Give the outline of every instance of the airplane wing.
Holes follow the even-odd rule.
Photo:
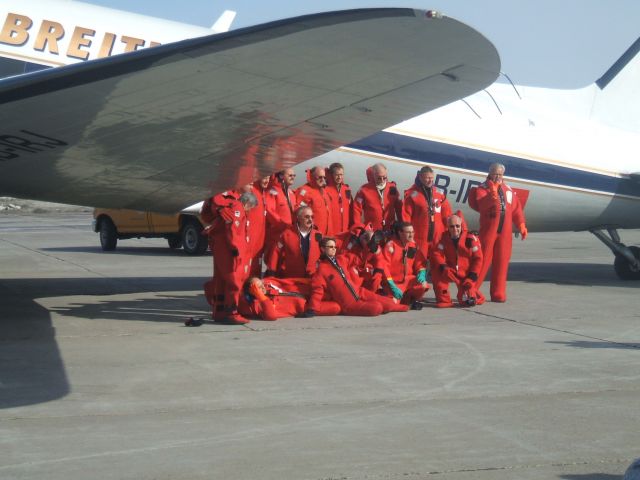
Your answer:
[[[91,206],[176,211],[214,193],[249,182],[257,175],[266,175],[354,141],[399,122],[464,97],[493,83],[500,69],[499,56],[491,43],[476,31],[453,19],[431,15],[424,11],[396,8],[351,10],[305,16],[174,43],[122,55],[15,77],[0,82],[0,195]]]

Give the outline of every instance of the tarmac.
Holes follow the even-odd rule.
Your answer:
[[[312,479],[403,479],[472,480],[535,479],[618,480],[633,459],[640,456],[640,283],[617,280],[610,251],[589,233],[531,234],[526,241],[515,240],[507,303],[443,310],[433,308],[372,318],[336,317],[252,322],[245,327],[207,323],[199,327],[184,327],[186,317],[208,315],[201,287],[211,273],[211,256],[193,257],[169,249],[162,239],[122,240],[115,252],[102,252],[88,212],[60,212],[27,214],[0,213],[0,479]],[[640,244],[640,231],[620,232],[627,244]]]

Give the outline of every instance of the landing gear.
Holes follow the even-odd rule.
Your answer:
[[[633,246],[629,247],[621,242],[619,234],[615,228],[606,227],[609,236],[601,229],[596,228],[588,230],[612,250],[615,256],[614,265],[614,269],[619,278],[623,280],[640,280],[640,248]]]

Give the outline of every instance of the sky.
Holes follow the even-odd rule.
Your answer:
[[[410,0],[296,0],[226,0],[184,0],[178,1],[138,0],[83,0],[89,3],[206,27],[210,27],[226,8],[238,12],[232,28],[239,28],[278,19],[312,13],[353,8],[388,7],[405,7],[437,10],[475,28],[493,42],[501,56],[502,68],[516,83],[561,88],[575,88],[589,84],[598,79],[640,35],[640,0],[510,0],[432,0],[427,4]]]

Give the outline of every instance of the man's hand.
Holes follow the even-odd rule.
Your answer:
[[[525,223],[521,223],[519,227],[520,233],[523,241],[525,240],[528,235],[528,231],[526,227]]]

